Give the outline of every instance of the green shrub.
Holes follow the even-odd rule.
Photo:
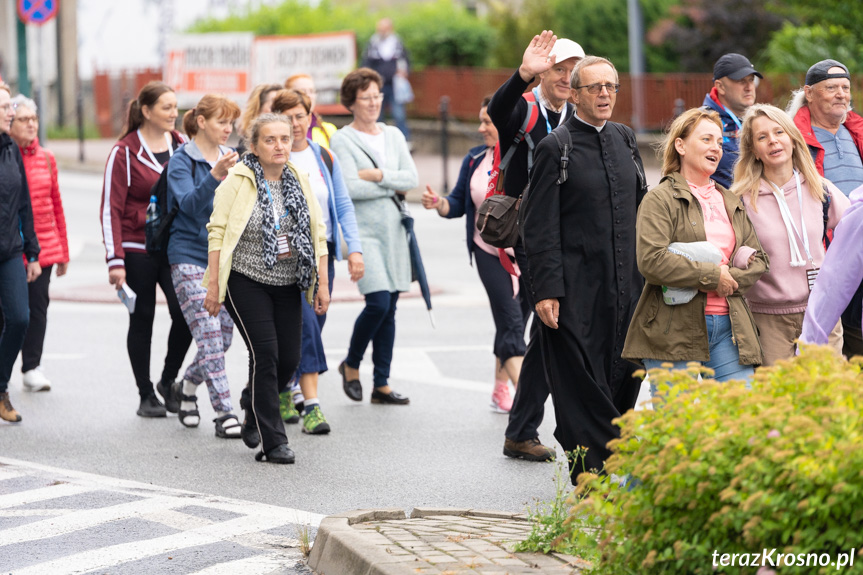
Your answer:
[[[757,371],[751,391],[740,382],[718,383],[710,378],[699,384],[692,377],[704,368],[690,367],[689,373],[650,370],[650,378],[661,387],[655,411],[630,411],[618,420],[622,433],[606,466],[607,472],[635,478],[626,489],[606,478],[582,473],[572,499],[567,539],[574,547],[598,546],[599,558],[593,569],[605,575],[653,573],[756,573],[757,567],[714,568],[714,553],[759,553],[773,549],[782,554],[829,554],[832,560],[854,549],[858,552],[853,566],[842,569],[842,573],[863,573],[860,529],[863,524],[863,379],[860,362],[844,362],[828,348],[806,347],[799,357]],[[777,566],[778,573],[835,573],[836,566],[814,567]],[[585,522],[598,530],[589,534],[578,527]]]
[[[433,2],[413,3],[401,8],[398,13],[392,15],[395,30],[402,39],[410,55],[413,68],[420,69],[425,66],[460,66],[483,67],[488,61],[494,37],[494,31],[489,25],[466,10],[463,5],[452,0],[437,0]]]

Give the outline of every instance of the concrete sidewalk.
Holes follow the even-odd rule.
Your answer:
[[[465,509],[446,509],[414,508],[409,519],[402,509],[361,510],[327,517],[321,522],[309,560],[309,566],[319,575],[423,575],[464,575],[468,574],[499,575],[531,574],[536,575],[579,575],[588,564],[579,558],[561,554],[513,553],[515,544],[527,538],[531,528],[526,516],[511,513]]]

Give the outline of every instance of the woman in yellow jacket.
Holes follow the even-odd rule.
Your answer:
[[[279,408],[279,393],[284,391],[300,360],[302,312],[301,299],[303,293],[318,314],[325,313],[329,304],[326,232],[320,208],[306,177],[287,162],[291,148],[292,128],[284,116],[265,113],[252,123],[249,135],[250,151],[236,165],[216,190],[208,232],[208,268],[203,281],[208,291],[203,307],[214,317],[223,301],[249,351],[249,385],[243,392],[240,405],[246,412],[240,435],[249,448],[263,447],[255,459],[278,463],[293,463],[296,457],[289,447]]]

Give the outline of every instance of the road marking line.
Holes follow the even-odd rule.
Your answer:
[[[92,490],[84,486],[65,483],[3,495],[0,495],[0,509],[23,505],[41,501],[45,501],[65,496],[76,495],[90,491]]]
[[[301,557],[300,551],[296,551],[296,555],[280,554],[276,553],[232,561],[211,566],[202,570],[189,574],[190,575],[234,575],[238,573],[245,575],[267,575],[284,569],[288,561],[295,560],[299,560]]]
[[[223,542],[233,536],[269,530],[290,523],[284,517],[280,518],[254,516],[246,516],[183,532],[152,539],[135,541],[82,552],[17,570],[15,575],[41,575],[45,573],[67,573],[84,572],[109,568],[121,564],[191,547]]]
[[[0,545],[6,545],[36,540],[49,537],[54,537],[89,528],[120,519],[131,518],[147,519],[146,515],[173,508],[187,506],[189,502],[180,498],[159,496],[132,502],[94,509],[78,510],[64,510],[65,516],[47,519],[19,526],[0,537]]]

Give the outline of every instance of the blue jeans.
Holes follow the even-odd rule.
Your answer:
[[[754,373],[754,365],[740,365],[738,347],[732,339],[732,332],[730,319],[728,315],[705,315],[707,329],[710,360],[701,364],[714,370],[714,380],[723,382],[734,379],[750,381]],[[661,363],[670,363],[666,360],[656,359],[644,359],[643,362],[647,370],[661,367]],[[686,369],[688,361],[675,361],[672,369],[677,370]],[[651,386],[654,393],[655,389]]]
[[[3,326],[0,335],[0,393],[6,392],[11,375],[13,366],[22,347],[29,324],[29,304],[28,287],[25,266],[20,254],[0,263],[0,306],[3,316]]]
[[[302,375],[310,373],[325,373],[328,369],[325,352],[322,340],[322,330],[326,321],[326,314],[318,316],[312,307],[303,297],[302,308],[303,320],[301,358],[296,375]],[[329,282],[328,289],[330,296],[332,295],[335,271],[334,266],[334,246],[333,242],[328,242],[329,255],[328,260],[328,272]]]
[[[374,366],[373,384],[375,388],[387,386],[392,358],[395,335],[395,319],[396,305],[400,292],[391,292],[382,291],[365,294],[366,306],[356,320],[347,356],[345,362],[350,368],[358,369],[369,343],[373,344],[372,362]]]
[[[398,128],[403,134],[406,140],[410,141],[410,133],[406,121],[406,114],[405,105],[395,102],[393,83],[383,85],[383,91],[384,99],[382,103],[380,114],[378,120],[380,122],[384,122],[386,108],[389,108],[391,114]]]

